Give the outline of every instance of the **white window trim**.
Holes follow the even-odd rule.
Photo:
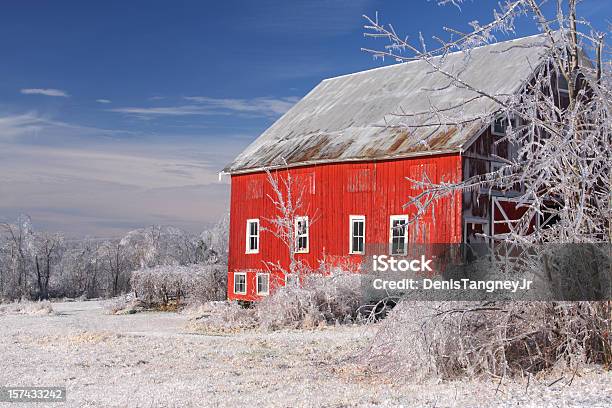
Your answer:
[[[233,293],[235,294],[246,295],[247,293],[248,286],[247,273],[245,272],[234,272],[233,281]],[[244,281],[245,283],[243,292],[237,292],[236,289],[236,276],[244,276]]]
[[[366,226],[366,219],[365,215],[350,215],[349,218],[349,254],[365,254],[365,248]],[[353,221],[363,221],[364,228],[363,231],[363,241],[364,243],[363,247],[363,251],[355,251],[353,248]]]
[[[310,241],[309,236],[310,228],[310,224],[308,216],[301,216],[295,218],[294,222],[295,248],[295,253],[309,253],[309,249]],[[298,242],[299,238],[298,231],[298,221],[304,221],[305,219],[307,227],[305,236],[307,245],[305,249],[298,249]]]
[[[265,296],[269,295],[270,285],[270,274],[268,273],[257,273],[256,278],[256,289],[257,295],[264,296]],[[266,276],[268,280],[268,286],[267,284],[268,290],[264,292],[260,292],[259,289],[259,280],[260,276]]]
[[[408,244],[408,215],[391,215],[389,223],[389,255],[400,255],[407,254]],[[406,224],[404,238],[404,250],[403,254],[393,254],[392,250],[393,230],[393,222],[398,220],[405,220]]]
[[[255,254],[259,253],[260,243],[260,226],[259,219],[247,219],[246,222],[246,246],[245,253],[248,254]],[[257,248],[255,249],[251,249],[250,246],[250,237],[251,239],[250,230],[250,224],[252,223],[256,223],[257,225]]]

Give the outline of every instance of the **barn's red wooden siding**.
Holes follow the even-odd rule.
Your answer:
[[[310,187],[304,195],[305,205],[310,210],[303,215],[311,215],[317,210],[318,220],[309,227],[309,253],[296,255],[315,268],[325,253],[329,257],[347,257],[349,252],[349,215],[366,215],[366,243],[386,243],[389,239],[389,216],[414,213],[414,208],[401,208],[416,191],[406,177],[421,179],[424,170],[432,181],[459,182],[462,178],[462,157],[458,154],[451,154],[384,161],[360,163],[336,163],[307,166],[277,171],[281,178],[289,171],[292,175],[310,183]],[[265,219],[275,217],[275,210],[268,196],[272,194],[265,171],[231,176],[230,236],[228,274],[228,294],[231,299],[256,300],[256,271],[267,272],[264,261],[279,262],[286,266],[288,262],[287,248],[269,232],[261,231],[259,254],[246,254],[246,219],[260,219],[260,226],[266,226]],[[419,233],[409,228],[409,242],[422,243],[460,243],[462,234],[462,197],[458,195],[443,199],[435,205],[435,214],[428,213],[420,223]],[[233,293],[233,273],[247,271],[247,295],[237,295]],[[279,277],[270,276],[271,287]],[[353,255],[357,261],[360,255]]]

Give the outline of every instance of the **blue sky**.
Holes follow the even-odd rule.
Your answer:
[[[465,29],[469,20],[488,21],[496,1],[465,1],[460,12],[456,7],[439,7],[433,2],[424,0],[236,1],[35,1],[3,2],[0,14],[0,79],[0,221],[14,220],[20,212],[30,214],[38,228],[65,231],[70,235],[117,236],[133,228],[154,223],[171,224],[197,232],[216,220],[228,208],[229,184],[217,182],[218,171],[287,109],[324,78],[380,66],[391,61],[376,61],[359,50],[363,46],[374,47],[383,44],[363,37],[363,14],[373,15],[377,10],[382,19],[406,34],[440,35],[442,24]],[[585,0],[580,10],[603,31],[612,8],[609,1]],[[522,21],[518,35],[535,34],[533,26]]]

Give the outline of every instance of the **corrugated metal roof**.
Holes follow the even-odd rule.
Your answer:
[[[487,98],[473,99],[477,94],[471,90],[451,85],[449,79],[440,73],[434,73],[425,61],[412,61],[324,80],[263,133],[224,169],[225,173],[248,172],[286,164],[299,165],[334,161],[370,160],[452,152],[458,152],[486,124],[473,122],[465,126],[407,128],[400,125],[407,123],[414,125],[433,123],[430,113],[409,120],[393,113],[429,111],[431,106],[441,109],[462,105],[449,111],[464,118],[475,118],[498,111],[496,103]],[[504,95],[515,93],[530,76],[544,54],[546,41],[545,36],[539,35],[480,47],[472,50],[467,65],[466,54],[462,52],[449,54],[443,62],[443,68],[450,72],[461,72],[460,77],[468,84],[491,94]]]

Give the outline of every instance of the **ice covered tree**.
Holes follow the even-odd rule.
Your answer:
[[[66,250],[62,259],[61,275],[56,278],[55,283],[55,293],[60,296],[74,297],[83,296],[90,298],[98,297],[106,294],[107,277],[104,273],[107,265],[99,252],[102,242],[94,239],[85,238],[67,246]]]
[[[428,128],[432,131],[483,125],[499,120],[507,122],[507,130],[503,139],[516,151],[511,157],[497,157],[503,164],[501,168],[454,183],[433,183],[426,179],[412,180],[423,192],[406,199],[406,206],[414,206],[418,215],[424,214],[442,198],[466,191],[514,190],[518,204],[523,210],[520,219],[509,220],[510,233],[503,235],[503,242],[521,247],[545,243],[569,243],[610,244],[612,240],[612,123],[610,117],[612,95],[609,53],[604,33],[596,31],[587,20],[579,16],[579,1],[564,1],[506,0],[499,3],[488,23],[473,21],[467,30],[445,27],[446,38],[434,37],[430,43],[419,33],[414,41],[400,34],[392,25],[383,24],[378,18],[367,17],[365,36],[385,40],[385,45],[377,49],[363,49],[378,58],[391,58],[399,62],[420,61],[431,73],[446,78],[446,86],[471,92],[471,97],[442,106],[432,104],[424,111],[388,112],[402,118],[402,129]],[[381,363],[382,369],[411,373],[425,367],[443,376],[486,374],[501,375],[538,371],[560,362],[573,365],[583,361],[610,364],[612,360],[612,344],[610,340],[610,302],[549,302],[477,304],[466,302],[433,302],[419,304],[403,303],[389,318],[371,349],[372,362]],[[462,75],[470,63],[473,50],[515,34],[517,21],[531,21],[541,34],[537,45],[542,51],[541,63],[533,68],[533,75],[516,93],[499,95],[488,92]],[[422,367],[389,360],[388,355],[422,349]],[[466,115],[463,106],[477,100],[488,100],[498,108],[485,114]],[[456,51],[463,54],[460,65],[446,64],[448,56]],[[439,4],[461,6],[462,0],[439,0]],[[554,222],[533,223],[538,218]],[[412,321],[417,328],[406,325]]]
[[[415,180],[424,190],[406,204],[415,205],[421,215],[441,197],[450,195],[457,191],[501,186],[508,191],[520,184],[518,204],[526,209],[521,218],[510,224],[511,232],[505,238],[513,242],[528,243],[554,242],[563,243],[612,241],[610,222],[612,218],[611,190],[612,138],[610,107],[612,92],[610,85],[610,61],[605,58],[608,53],[603,34],[594,30],[588,22],[577,15],[577,1],[537,2],[533,0],[514,0],[500,3],[489,23],[471,22],[469,31],[445,27],[448,38],[435,37],[436,47],[429,47],[421,34],[415,43],[397,33],[393,26],[383,24],[376,18],[367,18],[366,36],[386,39],[387,43],[382,49],[365,49],[377,57],[389,57],[402,62],[418,60],[426,63],[431,72],[444,76],[449,86],[471,91],[472,97],[455,105],[432,106],[425,112],[389,112],[405,118],[401,126],[409,130],[419,127],[442,129],[451,126],[460,128],[502,119],[508,123],[506,134],[499,142],[506,141],[516,149],[516,155],[508,158],[496,158],[504,162],[500,169],[455,184],[447,183],[433,184],[425,180]],[[463,52],[463,66],[470,65],[470,54],[474,48],[497,41],[515,32],[515,22],[520,18],[530,18],[544,37],[544,53],[539,66],[534,66],[534,74],[517,93],[509,95],[492,94],[472,84],[469,79],[462,76],[462,67],[445,65],[446,57],[453,52]],[[486,99],[495,103],[499,110],[491,114],[464,116],[461,105],[478,99]],[[530,223],[537,216],[556,220],[528,234]],[[545,7],[554,9],[552,15],[545,15]],[[461,1],[440,1],[458,5]],[[541,42],[532,46],[543,47]]]
[[[54,234],[43,232],[35,234],[33,246],[34,246],[34,271],[38,293],[37,296],[38,300],[49,300],[49,285],[52,272],[59,267],[64,251],[64,239],[62,235],[58,233]]]
[[[30,288],[28,276],[32,262],[32,256],[34,248],[34,235],[30,217],[26,215],[20,215],[15,224],[5,223],[0,224],[0,230],[3,234],[4,248],[4,274],[3,283],[5,294],[8,298],[15,298],[29,296]]]
[[[265,219],[266,224],[261,230],[269,232],[279,240],[287,250],[288,263],[286,267],[280,260],[264,262],[270,270],[280,272],[285,279],[286,283],[299,282],[301,274],[309,268],[297,255],[300,251],[300,246],[309,245],[300,235],[310,229],[312,225],[317,220],[318,210],[310,208],[304,197],[308,187],[305,180],[287,169],[283,173],[267,171],[267,180],[273,193],[267,195],[275,210],[275,216]]]
[[[229,213],[225,213],[219,220],[213,227],[213,228],[203,231],[198,242],[197,256],[198,262],[227,264],[229,243]]]
[[[108,284],[108,291],[111,296],[116,296],[127,290],[129,278],[128,273],[132,268],[129,256],[129,249],[123,240],[110,240],[103,243],[97,248],[95,262],[101,264],[103,269],[106,273]]]

